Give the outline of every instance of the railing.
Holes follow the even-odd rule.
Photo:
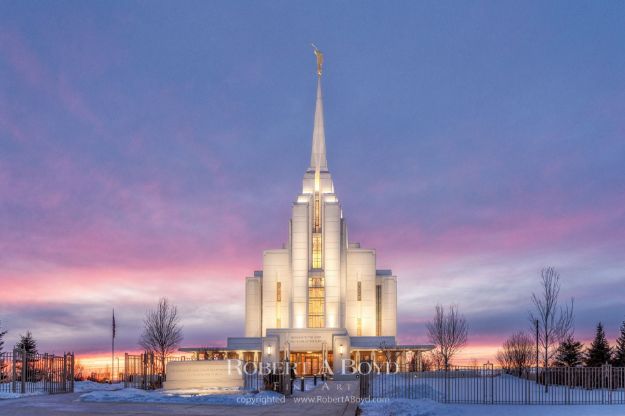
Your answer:
[[[360,381],[360,393],[363,398],[377,397],[419,399],[426,398],[445,403],[488,404],[625,404],[625,368],[607,365],[602,367],[554,367],[516,371],[495,369],[492,364],[481,366],[453,366],[446,370],[418,372],[400,370],[404,369],[391,364],[390,370],[378,364],[368,373],[361,368]]]
[[[289,370],[290,366],[290,362],[282,362],[273,364],[269,370],[260,362],[247,361],[242,364],[242,373],[244,381],[244,390],[257,391],[263,390],[270,391],[275,391],[287,395],[292,393],[294,379],[292,378]]]
[[[162,384],[166,379],[165,369],[167,364],[172,361],[184,361],[186,357],[165,357],[165,368],[163,368],[163,364],[159,358],[154,353],[146,352],[146,353],[135,355],[126,353],[124,357],[124,378],[123,380],[125,388],[134,388],[146,390],[150,390],[162,388]]]
[[[74,353],[69,353],[59,356],[49,354],[27,353],[21,350],[14,350],[10,352],[0,353],[0,392],[20,394],[24,395],[28,394],[47,393],[53,394],[58,393],[68,393],[74,391]]]

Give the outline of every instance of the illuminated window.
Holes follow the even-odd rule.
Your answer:
[[[321,262],[322,256],[322,245],[321,234],[313,234],[312,241],[312,269],[320,269],[322,266]]]
[[[321,231],[321,216],[320,197],[319,193],[315,193],[314,206],[314,213],[313,232],[316,233],[320,233]]]
[[[319,193],[315,193],[314,200],[313,212],[312,247],[312,269],[322,269],[322,241],[321,218],[321,208],[320,197]]]
[[[362,299],[362,288],[361,281],[358,281],[357,284],[357,301],[361,301]]]
[[[376,334],[377,336],[381,336],[382,306],[382,286],[380,285],[376,285]]]
[[[317,276],[308,278],[308,328],[321,328],[325,327],[325,295],[324,278],[319,276]]]
[[[276,285],[276,300],[277,302],[281,302],[281,282],[277,282]]]
[[[357,336],[362,336],[362,320],[361,318],[357,318]]]

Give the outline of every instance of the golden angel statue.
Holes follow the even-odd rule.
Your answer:
[[[321,51],[313,44],[311,44],[314,49],[314,53],[316,57],[317,61],[317,73],[320,77],[322,73],[323,58],[323,55]]]

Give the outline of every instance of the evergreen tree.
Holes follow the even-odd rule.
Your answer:
[[[614,349],[614,356],[612,365],[620,367],[625,367],[625,322],[624,320],[620,328],[620,334],[616,341],[616,345]]]
[[[597,326],[595,337],[587,352],[586,363],[586,367],[598,367],[611,362],[611,349],[605,335],[601,322],[599,322]]]
[[[557,350],[554,362],[554,365],[560,367],[574,367],[582,365],[584,356],[583,355],[583,346],[581,342],[574,340],[572,336],[570,336],[560,344]]]
[[[30,331],[27,331],[26,335],[20,335],[20,341],[14,347],[19,350],[24,350],[28,353],[33,353],[33,354],[37,353],[37,344]]]
[[[3,339],[7,332],[6,330],[2,331],[1,322],[0,320],[0,351],[1,353],[4,345],[4,339]]]

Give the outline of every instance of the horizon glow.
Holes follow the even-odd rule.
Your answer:
[[[94,366],[110,352],[111,309],[116,310],[118,353],[136,351],[143,315],[163,295],[176,304],[183,319],[185,346],[224,345],[227,337],[243,335],[244,279],[261,266],[262,250],[278,247],[286,240],[290,209],[309,161],[316,84],[311,39],[324,51],[324,104],[328,161],[352,240],[377,250],[379,269],[391,268],[398,277],[398,342],[427,343],[424,323],[432,316],[435,303],[458,304],[470,324],[469,345],[458,360],[493,360],[494,352],[513,331],[528,328],[527,314],[542,266],[553,265],[562,275],[561,301],[575,297],[576,336],[587,343],[600,320],[612,342],[625,315],[625,46],[625,3],[577,4],[557,2],[520,4],[423,2],[388,8],[375,3],[266,4],[192,3],[180,7],[138,4],[4,2],[0,8],[0,322],[8,331],[5,349],[30,329],[44,352],[72,351]]]

